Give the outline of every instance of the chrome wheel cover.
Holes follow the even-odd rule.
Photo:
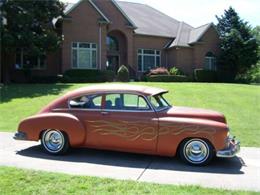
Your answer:
[[[200,139],[191,139],[193,140],[189,140],[185,145],[183,149],[184,150],[183,152],[185,157],[189,162],[194,164],[198,164],[202,163],[206,161],[209,155],[209,149],[208,144],[204,141]]]
[[[51,153],[56,153],[62,150],[63,147],[65,143],[64,137],[62,133],[58,130],[46,130],[43,135],[42,141],[45,148],[45,149]]]

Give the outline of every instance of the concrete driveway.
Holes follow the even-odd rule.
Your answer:
[[[16,141],[12,139],[13,134],[9,133],[0,133],[0,165],[11,166],[30,169],[58,172],[79,175],[83,175],[107,177],[121,179],[126,179],[167,184],[187,184],[198,185],[208,187],[231,189],[256,191],[260,191],[260,148],[242,148],[239,156],[231,159],[215,159],[209,166],[203,167],[194,167],[183,164],[179,159],[174,158],[135,154],[87,149],[74,149],[69,154],[62,156],[54,156],[46,154],[42,151],[38,142],[32,142]]]

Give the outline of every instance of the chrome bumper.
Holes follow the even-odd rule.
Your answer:
[[[230,138],[229,141],[228,147],[223,150],[221,150],[217,151],[216,156],[218,157],[227,158],[231,158],[235,156],[240,150],[240,142],[234,139],[235,138]]]
[[[27,138],[26,133],[19,131],[17,131],[13,137],[13,139],[18,140],[27,140]]]

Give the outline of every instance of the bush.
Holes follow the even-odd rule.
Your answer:
[[[260,61],[258,64],[254,66],[245,73],[244,74],[240,74],[236,76],[235,81],[241,83],[260,83]]]
[[[62,81],[66,83],[84,83],[86,82],[91,83],[100,82],[113,81],[115,76],[114,72],[109,70],[83,70],[75,69],[71,69],[69,70],[68,70],[64,73]]]
[[[184,73],[182,71],[175,67],[172,67],[172,69],[171,67],[169,71],[171,75],[184,75]]]
[[[186,76],[182,75],[150,75],[152,76],[148,76],[147,79],[148,82],[188,82],[189,80],[190,79]]]
[[[129,80],[129,72],[128,68],[124,65],[121,65],[118,70],[117,73],[117,77],[118,81],[124,82],[128,82]]]
[[[147,76],[156,75],[170,75],[169,71],[165,68],[163,67],[157,67],[159,68],[151,69],[150,71],[147,75]]]
[[[56,83],[61,81],[61,77],[59,76],[32,76],[29,82],[32,83],[38,83],[42,84],[47,83]]]
[[[199,82],[213,82],[217,81],[217,71],[209,70],[199,69],[195,69],[194,72],[195,80]]]
[[[260,83],[260,62],[257,62],[259,63],[255,66],[249,71],[251,76],[251,83]]]
[[[230,83],[234,82],[235,78],[235,73],[233,72],[228,71],[224,71],[220,70],[221,71],[217,71],[217,81],[220,82]]]
[[[114,71],[112,70],[106,70],[102,71],[102,72],[105,78],[105,81],[109,82],[113,82],[115,78],[115,76],[116,76]]]

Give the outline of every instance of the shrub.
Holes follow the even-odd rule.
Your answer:
[[[59,76],[32,76],[30,80],[30,83],[41,83],[39,84],[48,83],[56,83],[61,81],[61,77]]]
[[[259,63],[250,70],[251,79],[251,83],[260,83],[260,62],[257,62]]]
[[[199,82],[213,82],[217,81],[217,72],[212,70],[196,69],[194,71],[195,80]]]
[[[186,76],[182,75],[150,75],[152,76],[148,76],[147,79],[148,82],[188,82],[189,80],[190,79]]]
[[[117,77],[118,81],[124,82],[128,82],[129,80],[129,72],[128,68],[124,65],[121,65],[118,70],[117,73]]]
[[[171,67],[169,71],[171,75],[184,75],[184,73],[182,71],[175,67],[172,67],[172,69]]]
[[[156,75],[170,75],[169,71],[165,68],[163,67],[157,67],[159,68],[151,69],[150,71],[147,75],[147,76]]]
[[[62,81],[66,83],[83,83],[87,82],[89,83],[100,82],[113,81],[115,76],[116,75],[112,72],[114,71],[104,70],[83,70],[75,69],[71,69],[69,70],[68,70],[64,73]]]
[[[218,82],[222,82],[229,83],[234,82],[235,78],[235,73],[233,72],[220,70],[216,72],[217,76],[217,80]]]
[[[115,78],[115,76],[116,76],[114,71],[112,70],[106,70],[102,71],[102,72],[105,78],[105,81],[109,82],[113,82]]]
[[[251,67],[251,69],[249,69],[246,73],[237,75],[235,79],[236,82],[243,83],[260,83],[260,62],[256,65]]]

